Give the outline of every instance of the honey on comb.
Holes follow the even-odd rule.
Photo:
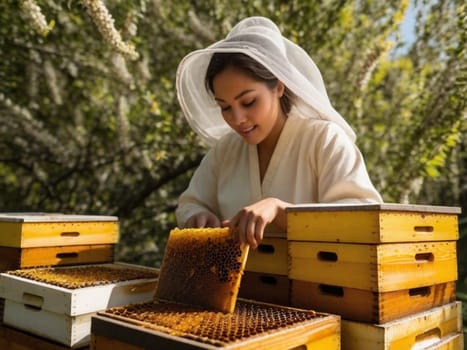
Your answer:
[[[202,307],[223,312],[233,312],[248,252],[248,246],[240,244],[230,233],[228,228],[203,228],[201,229],[175,229],[171,231],[165,250],[160,270],[160,274],[155,296],[156,300],[164,300]]]
[[[94,266],[68,267],[50,268],[39,268],[8,271],[7,274],[16,276],[65,288],[70,289],[76,289],[114,283],[138,279],[153,278],[157,278],[158,273],[148,270],[138,268],[138,269],[96,265]]]
[[[131,321],[144,327],[164,332],[171,335],[183,337],[218,346],[225,346],[232,343],[245,340],[251,337],[294,326],[299,323],[322,317],[311,310],[304,310],[262,303],[239,299],[232,313],[224,313],[206,310],[197,307],[167,302],[151,302],[128,305],[107,309],[104,313],[109,316],[126,321]]]

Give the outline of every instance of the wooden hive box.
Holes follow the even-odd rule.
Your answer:
[[[287,276],[263,273],[245,271],[243,275],[238,296],[243,298],[280,305],[290,306],[290,280]]]
[[[233,313],[223,313],[208,311],[179,304],[154,302],[109,309],[93,316],[91,332],[91,349],[97,350],[115,348],[122,350],[132,350],[152,348],[171,349],[266,349],[270,350],[300,348],[327,350],[340,349],[340,320],[339,316],[251,301],[239,299]]]
[[[296,280],[291,280],[291,306],[316,310],[318,311],[339,314],[343,319],[361,322],[381,324],[419,312],[456,301],[456,285],[454,281],[430,286],[379,293],[366,290],[350,288]]]
[[[288,241],[284,238],[271,238],[265,237],[255,250],[250,250],[246,264],[245,271],[279,275],[286,276],[288,275]]]
[[[461,302],[454,302],[419,313],[418,313],[383,324],[379,325],[342,320],[341,332],[342,338],[342,350],[382,350],[443,349],[461,350],[463,347],[463,341],[461,311]]]
[[[5,247],[27,248],[40,247],[81,245],[98,244],[114,244],[118,242],[119,234],[118,218],[113,216],[86,215],[50,214],[44,213],[12,214],[4,213],[0,215],[0,246]]]
[[[46,266],[62,266],[87,264],[106,263],[110,263],[114,261],[115,244],[93,244],[91,245],[52,246],[48,247],[22,248],[10,247],[0,247],[0,273],[9,270],[14,270],[26,268]]]
[[[68,350],[71,348],[66,346],[32,334],[13,328],[6,326],[2,326],[0,329],[0,349],[9,350]],[[89,350],[89,346],[79,347],[79,350]]]
[[[0,297],[5,298],[4,315],[4,324],[17,328],[73,348],[80,347],[88,344],[90,339],[91,316],[97,312],[112,306],[148,301],[153,299],[157,282],[158,270],[132,265],[120,263],[65,267],[28,269],[18,270],[0,274]]]
[[[449,282],[457,280],[456,241],[447,241],[416,243],[366,244],[333,243],[313,242],[300,242],[290,241],[289,245],[290,265],[289,275],[291,279],[351,288],[367,290],[380,293],[385,292],[423,287]]]
[[[457,207],[410,205],[392,203],[384,204],[330,204],[299,205],[287,208],[288,239],[294,241],[310,241],[333,242],[360,243],[372,244],[402,242],[447,241],[457,240],[459,236],[458,219],[461,209]]]

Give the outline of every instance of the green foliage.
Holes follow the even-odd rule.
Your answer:
[[[205,149],[184,120],[177,102],[174,84],[178,62],[190,51],[204,47],[224,36],[238,20],[251,15],[264,15],[276,22],[286,36],[303,46],[311,55],[321,70],[334,105],[355,129],[372,178],[386,201],[452,205],[461,205],[466,163],[465,136],[465,60],[466,6],[460,1],[432,1],[418,4],[420,9],[416,41],[401,53],[399,28],[409,1],[278,1],[233,1],[217,0],[195,1],[126,0],[104,1],[114,21],[114,32],[102,28],[102,15],[90,14],[89,3],[104,4],[100,1],[70,0],[37,0],[46,22],[40,30],[24,9],[26,1],[5,0],[0,3],[0,189],[0,211],[55,211],[71,213],[92,213],[119,216],[121,225],[120,259],[150,265],[159,264],[168,231],[175,226],[174,210],[177,197],[186,186]],[[125,49],[134,46],[139,58],[132,57]]]

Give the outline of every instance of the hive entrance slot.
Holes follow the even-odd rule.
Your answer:
[[[415,232],[424,233],[429,233],[433,232],[434,229],[433,226],[414,226],[414,230]]]
[[[81,234],[79,232],[71,231],[69,232],[62,232],[60,235],[63,237],[77,237]]]
[[[425,261],[430,262],[434,261],[434,257],[433,253],[419,253],[415,255],[415,260],[419,262],[421,262]]]
[[[441,338],[441,330],[438,328],[434,328],[432,329],[427,331],[423,333],[416,336],[415,339],[416,344],[411,348],[414,349],[423,349],[428,346],[437,343]]]
[[[274,285],[278,284],[277,283],[277,279],[273,276],[260,276],[260,281],[265,284]]]
[[[67,253],[58,253],[56,254],[56,258],[61,259],[67,259],[76,258],[78,257],[78,253],[74,252],[71,252]]]
[[[318,253],[318,260],[336,262],[338,259],[337,253],[325,251],[321,251],[319,252]]]
[[[265,244],[260,244],[257,248],[258,252],[268,254],[273,254],[275,251],[275,249],[273,245]]]
[[[342,287],[330,285],[320,284],[319,287],[320,292],[323,294],[329,295],[337,297],[343,297],[344,295],[344,291]]]
[[[22,298],[23,303],[25,308],[38,311],[42,309],[42,307],[44,299],[42,296],[36,295],[30,293],[24,292]]]
[[[415,288],[409,289],[409,296],[414,297],[418,296],[423,297],[429,296],[431,293],[431,288],[429,287],[418,287],[420,288]]]

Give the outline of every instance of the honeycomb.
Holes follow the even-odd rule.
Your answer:
[[[186,338],[220,347],[243,341],[254,336],[266,335],[276,331],[294,326],[298,324],[325,316],[310,310],[304,310],[238,299],[233,313],[225,313],[206,310],[192,306],[168,302],[150,302],[114,307],[106,310],[100,314],[118,319],[127,322],[175,336]]]
[[[155,296],[156,300],[162,300],[203,307],[208,309],[225,312],[233,312],[248,252],[248,245],[241,245],[230,233],[228,228],[203,228],[201,229],[175,229],[171,231],[165,250],[160,270],[160,274]]]
[[[93,266],[70,267],[24,269],[5,272],[8,274],[16,276],[61,287],[69,289],[76,289],[114,283],[131,280],[151,278],[157,278],[158,272],[147,269],[119,267],[92,265]]]

